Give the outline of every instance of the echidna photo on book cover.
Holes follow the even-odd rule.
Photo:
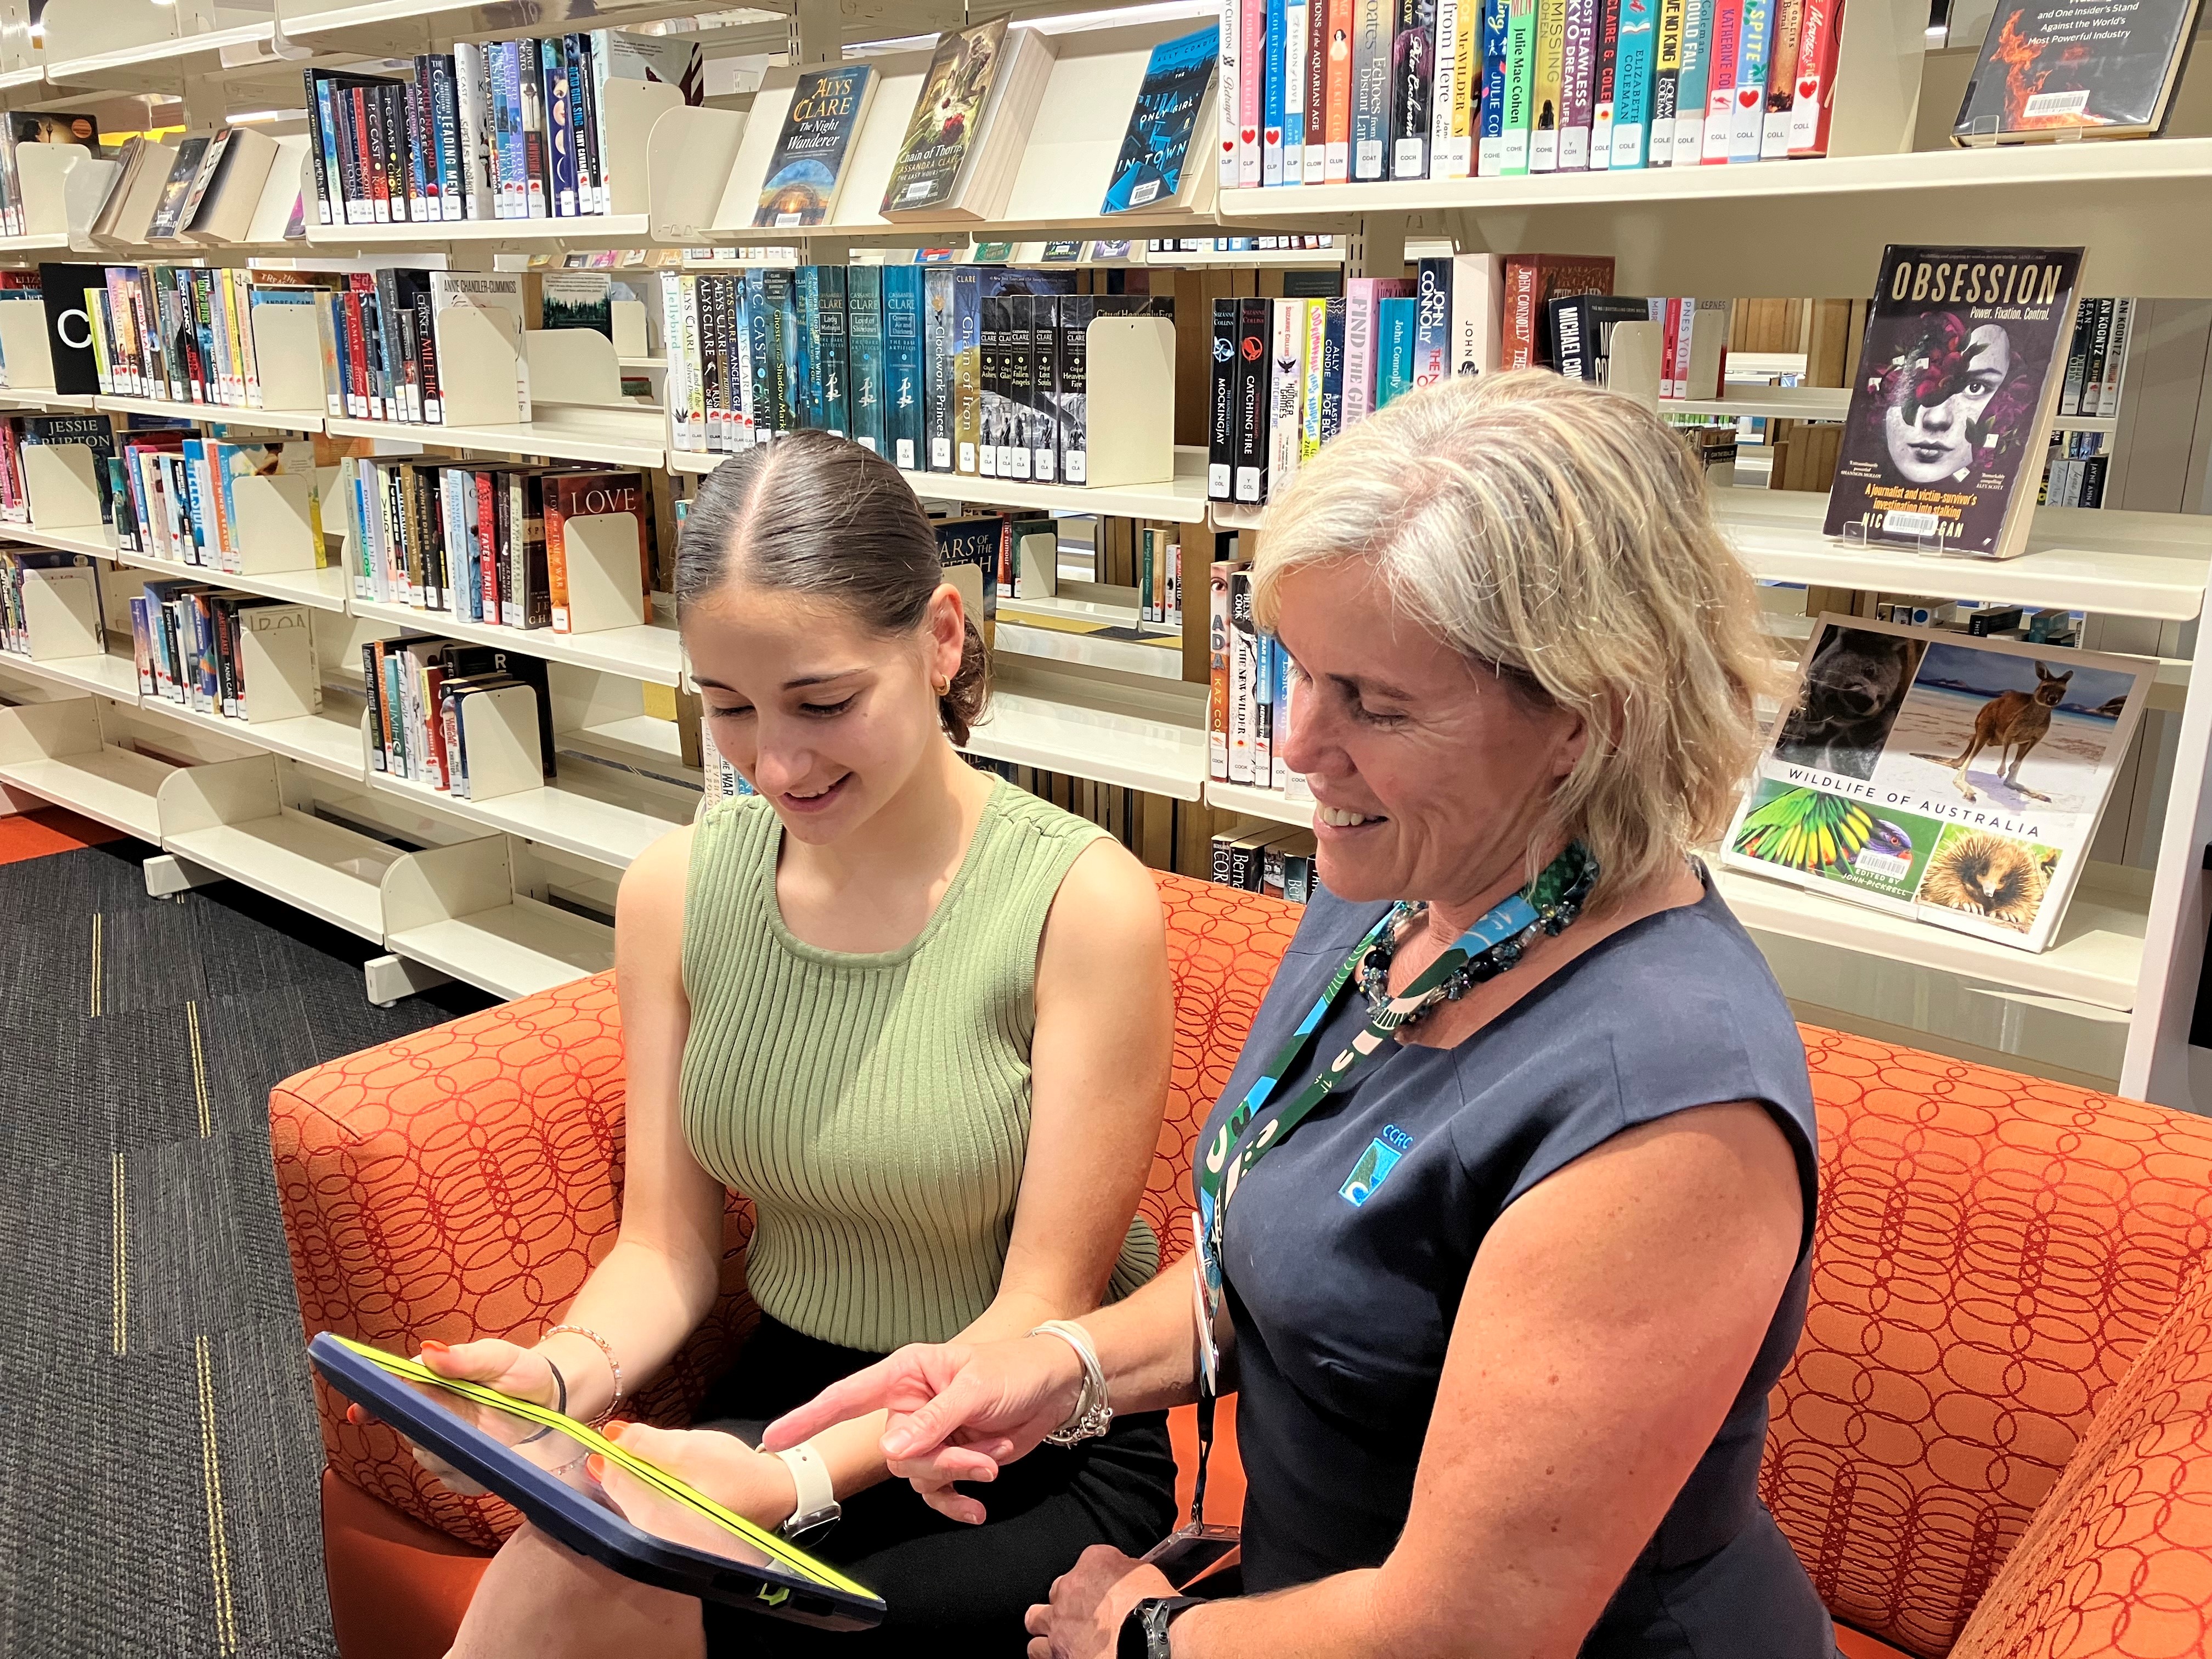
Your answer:
[[[1723,845],[1727,864],[2008,945],[2039,952],[2052,943],[2141,713],[2153,672],[2145,660],[1828,614],[1817,625],[1798,677]]]

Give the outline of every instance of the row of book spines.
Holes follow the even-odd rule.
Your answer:
[[[1451,372],[1449,281],[1430,276],[1414,279],[1354,279],[1341,299],[1244,299],[1214,301],[1208,468],[1208,498],[1262,504],[1287,483],[1290,476],[1346,428],[1415,388],[1446,379]]]
[[[467,799],[471,794],[462,705],[471,695],[514,687],[529,689],[543,750],[544,776],[555,776],[554,756],[544,740],[549,725],[548,688],[543,664],[505,657],[483,666],[473,665],[484,655],[481,648],[455,647],[446,642],[410,638],[362,645],[363,684],[370,717],[370,750],[372,769]],[[458,656],[471,659],[466,672],[457,673]]]
[[[1419,0],[1224,0],[1220,21],[1219,181],[1224,189],[1725,163],[1826,154],[1842,0],[1437,0],[1433,21],[1423,21]]]
[[[609,47],[603,31],[533,40],[457,45],[453,53],[418,56],[410,81],[306,70],[319,223],[373,223],[595,216],[611,210],[601,106]]]
[[[1099,313],[1152,307],[1146,296],[981,295],[976,272],[903,267],[825,266],[730,274],[664,274],[664,334],[674,343],[668,398],[678,450],[729,453],[787,430],[814,427],[850,435],[904,470],[1080,483],[1087,482],[1087,327]],[[1021,442],[1003,429],[1018,425]]]
[[[1141,527],[1137,563],[1139,621],[1180,630],[1183,621],[1182,552],[1180,529],[1146,526]]]
[[[352,580],[356,597],[487,625],[572,631],[566,528],[571,519],[629,513],[638,526],[640,597],[650,594],[648,516],[643,479],[636,472],[427,465],[356,459],[346,504],[358,551]]]
[[[89,589],[95,621],[94,631],[95,648],[104,650],[104,607],[93,562],[86,556],[44,551],[25,552],[0,550],[0,649],[27,655],[33,650],[24,592],[26,580],[78,583]]]
[[[1249,565],[1218,561],[1209,569],[1209,776],[1215,780],[1263,788],[1287,789],[1291,775],[1275,742],[1278,714],[1287,708],[1289,659],[1271,635],[1258,628],[1254,617]]]
[[[266,303],[292,303],[312,289],[287,287],[281,300],[252,281],[251,273],[231,267],[108,267],[105,286],[83,290],[99,386],[104,394],[247,408],[264,406],[252,325],[254,309]]]
[[[385,267],[374,272],[351,273],[343,289],[316,291],[319,340],[324,360],[326,414],[343,417],[392,421],[407,424],[443,424],[443,393],[435,343],[438,303],[427,273]]]
[[[1211,881],[1216,884],[1255,892],[1302,904],[1309,902],[1315,885],[1315,838],[1311,830],[1270,823],[1250,828],[1238,827],[1214,835],[1211,843]]]
[[[127,435],[116,453],[107,457],[110,497],[123,506],[113,516],[119,550],[235,572],[243,555],[237,538],[234,459],[247,449],[264,453],[270,446],[242,446],[190,436],[143,435],[133,441]],[[318,568],[324,563],[319,485],[312,465],[293,470],[305,482],[309,514],[308,533]]]
[[[2101,508],[2111,457],[2103,453],[2082,457],[2062,457],[2053,459],[2046,471],[2039,503],[2058,507]]]
[[[2118,415],[2121,383],[2134,307],[2133,299],[2083,299],[2078,306],[2059,402],[2060,415],[2102,419]]]
[[[139,692],[199,711],[240,720],[248,719],[248,688],[241,640],[248,614],[258,614],[295,634],[306,657],[301,687],[311,710],[321,708],[320,676],[311,616],[307,607],[289,602],[230,593],[197,584],[172,580],[145,584],[142,592],[130,599],[135,669]]]

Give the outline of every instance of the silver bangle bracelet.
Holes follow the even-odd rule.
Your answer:
[[[1073,1413],[1065,1425],[1044,1437],[1048,1443],[1067,1447],[1108,1433],[1113,1417],[1104,1372],[1087,1332],[1073,1322],[1053,1319],[1030,1330],[1027,1335],[1051,1334],[1067,1343],[1076,1352],[1083,1370],[1083,1382]]]

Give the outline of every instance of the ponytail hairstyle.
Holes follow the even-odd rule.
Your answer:
[[[736,576],[761,587],[833,600],[880,635],[903,635],[920,629],[930,599],[945,578],[935,534],[911,488],[890,462],[860,444],[821,431],[799,430],[732,456],[705,477],[692,501],[680,536],[675,585],[679,619]],[[988,658],[976,620],[968,616],[960,666],[938,705],[943,727],[954,744],[964,744],[988,700]]]

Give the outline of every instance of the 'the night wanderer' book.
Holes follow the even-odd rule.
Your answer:
[[[2083,250],[2080,248],[1940,248],[1887,247],[1869,318],[1825,526],[1826,535],[1971,556],[2008,559],[2025,550],[2047,431],[2058,400]]]
[[[832,211],[852,141],[860,126],[877,78],[873,68],[863,64],[847,64],[799,72],[770,162],[754,219],[755,227],[783,228],[826,223]]]
[[[1152,50],[1101,211],[1109,215],[1173,203],[1180,195],[1193,136],[1213,79],[1220,36],[1218,27],[1209,27],[1161,44]]]
[[[2088,137],[2139,137],[2160,130],[2196,27],[2199,0],[2111,0],[2092,8],[2067,0],[2000,0],[1954,125],[1954,142],[1966,145]]]

